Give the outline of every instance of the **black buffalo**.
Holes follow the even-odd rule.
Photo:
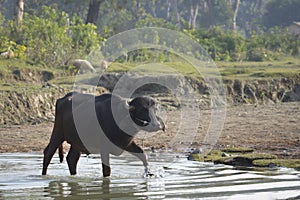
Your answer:
[[[144,96],[135,98],[131,100],[126,100],[116,95],[108,94],[104,94],[96,96],[71,92],[56,101],[55,122],[50,141],[44,152],[43,169],[41,174],[45,175],[49,164],[57,148],[59,148],[60,161],[63,162],[63,155],[62,144],[65,140],[71,145],[67,157],[67,161],[69,169],[71,175],[75,175],[78,161],[81,153],[89,154],[92,153],[101,153],[103,176],[110,176],[111,173],[109,161],[109,154],[120,155],[124,150],[129,152],[137,157],[142,161],[146,171],[148,166],[147,157],[143,150],[133,140],[135,135],[141,130],[152,132],[165,129],[165,125],[160,117],[156,116],[155,111],[155,102],[152,98]]]

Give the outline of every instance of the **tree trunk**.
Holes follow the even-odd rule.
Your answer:
[[[232,27],[235,32],[236,30],[236,23],[238,11],[240,3],[240,0],[235,0],[234,2],[230,2],[232,3],[233,15],[233,27]]]
[[[192,25],[192,21],[193,15],[192,17],[193,13],[193,7],[191,3],[190,7],[190,11],[189,22],[189,28],[190,30]]]
[[[88,12],[86,21],[87,25],[89,23],[97,24],[95,23],[97,22],[99,13],[100,5],[103,2],[100,0],[90,0]]]
[[[15,20],[18,26],[19,25],[20,25],[23,19],[24,7],[24,0],[16,0],[15,6],[14,9],[14,14]]]
[[[216,24],[215,16],[214,1],[212,0],[205,0],[206,5],[208,9],[207,8],[208,12],[207,10],[208,14],[207,20],[208,22],[208,26],[210,27]]]
[[[156,2],[157,4],[156,0],[152,0],[151,3],[152,4],[151,7],[151,12],[153,17],[156,18],[157,17],[156,12]]]
[[[177,0],[166,0],[166,5],[167,3],[166,10],[166,18],[167,20],[170,19],[171,15],[171,12],[174,12],[175,13],[176,21],[177,24],[176,24],[179,28],[181,27],[180,16],[179,12],[178,11],[178,7]]]
[[[195,6],[194,11],[192,22],[192,28],[195,29],[196,27],[196,22],[198,14],[199,7],[199,3],[198,2]]]
[[[178,5],[177,0],[173,0],[174,4],[174,10],[176,17],[177,23],[179,28],[181,28],[180,13],[179,15],[178,9]]]
[[[190,29],[195,29],[196,27],[196,20],[198,15],[199,5],[199,1],[197,1],[193,3],[193,1],[191,1],[190,8],[189,26]]]
[[[166,15],[166,19],[169,19],[170,15],[171,5],[171,0],[167,0],[166,2],[167,4]]]

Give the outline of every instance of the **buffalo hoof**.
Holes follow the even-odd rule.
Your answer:
[[[156,175],[148,169],[146,167],[144,177],[153,177]]]
[[[156,175],[153,173],[147,173],[146,172],[145,177],[154,177]]]

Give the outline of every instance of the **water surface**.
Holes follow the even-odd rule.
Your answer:
[[[0,199],[63,199],[67,197],[74,199],[289,199],[300,199],[300,172],[290,169],[283,168],[274,170],[267,170],[259,171],[249,169],[245,170],[238,169],[228,166],[189,161],[185,158],[175,158],[175,154],[165,153],[155,157],[150,156],[151,169],[155,173],[155,177],[151,178],[145,178],[143,168],[140,161],[128,154],[125,154],[119,157],[111,157],[112,175],[110,178],[102,178],[101,162],[99,156],[81,157],[78,166],[78,175],[70,177],[66,162],[60,164],[56,154],[48,168],[48,175],[41,176],[42,163],[43,155],[38,153],[4,153],[0,155]]]

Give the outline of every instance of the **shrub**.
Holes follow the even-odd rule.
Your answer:
[[[249,61],[254,61],[258,62],[265,61],[271,61],[275,59],[275,55],[271,52],[263,48],[254,48],[250,50],[248,50],[246,55],[247,57],[246,59]]]
[[[241,54],[244,50],[245,52],[246,44],[245,39],[240,35],[237,33],[228,30],[224,30],[220,27],[213,27],[207,30],[188,30],[190,31],[185,30],[185,32],[195,38],[209,54],[214,60],[219,61],[219,60],[226,61],[237,61],[241,59]]]
[[[21,27],[18,27],[14,21],[9,21],[7,27],[8,28],[7,33],[9,36],[8,40],[17,41],[18,45],[14,41],[14,51],[19,57],[24,59],[26,54],[27,61],[34,64],[41,64],[49,66],[59,66],[66,65],[70,59],[83,57],[90,53],[91,51],[99,46],[102,39],[96,32],[97,27],[92,24],[85,24],[79,17],[75,16],[70,20],[67,13],[56,10],[49,7],[43,6],[38,14],[34,15],[30,15],[26,14]],[[0,48],[4,45],[0,44]]]

